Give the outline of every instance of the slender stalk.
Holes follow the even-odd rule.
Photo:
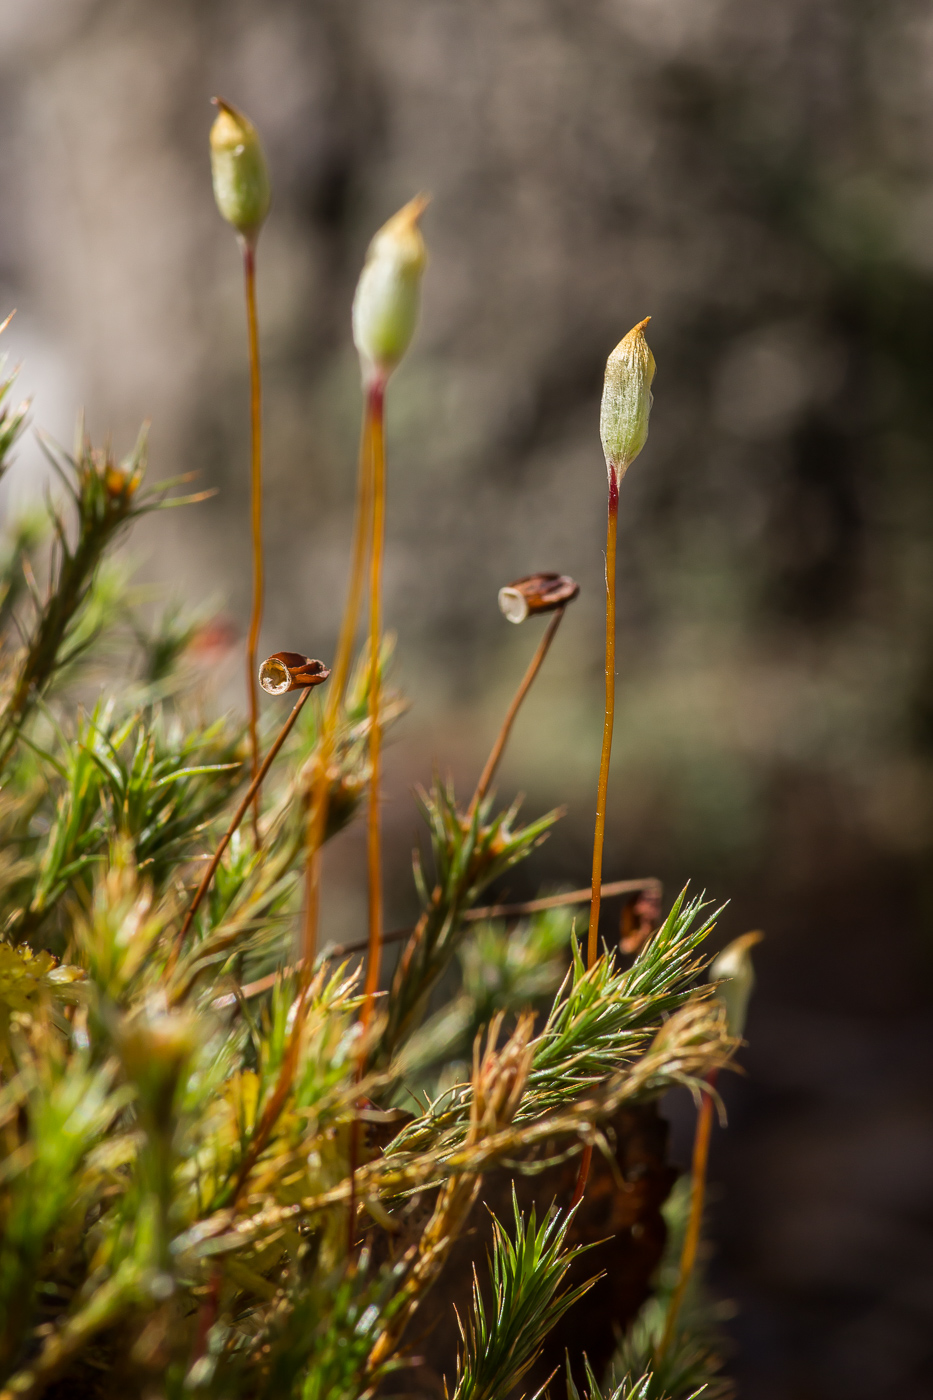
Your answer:
[[[477,807],[485,796],[499,764],[517,714],[544,661],[566,609],[560,606],[552,615],[546,630],[507,711],[497,738],[489,755],[468,809],[468,816],[471,820]]]
[[[503,918],[517,918],[555,908],[588,903],[593,895],[590,886],[586,888],[517,903],[480,906],[464,911],[461,917],[466,923]],[[602,897],[608,898],[651,888],[660,888],[660,882],[654,877],[612,882],[602,886]],[[292,974],[304,964],[300,963],[241,986],[238,995],[248,998],[272,989],[279,976]],[[366,950],[368,943],[366,939],[331,946],[326,956],[330,960]],[[399,942],[410,937],[413,931],[411,925],[384,933],[383,944]],[[215,998],[213,1005],[218,1009],[236,1004],[237,994],[229,993]]]
[[[614,720],[615,696],[615,621],[616,553],[618,513],[618,482],[615,471],[610,469],[609,480],[606,560],[606,600],[605,691],[604,725],[598,785],[596,820],[594,835],[590,907],[587,948],[587,967],[593,967],[597,957],[597,944],[602,885],[602,866],[608,783]],[[592,1145],[585,1145],[572,1203],[577,1204],[583,1197],[592,1159]]]
[[[383,929],[380,811],[381,763],[381,731],[379,716],[381,694],[380,655],[382,627],[382,585],[385,525],[386,472],[384,433],[385,379],[377,378],[367,386],[366,417],[369,422],[371,473],[370,631],[369,683],[368,687],[370,776],[367,821],[367,864],[369,897],[368,952],[361,1023],[364,1047],[380,976]],[[348,1203],[347,1236],[348,1257],[352,1255],[356,1221],[355,1173],[359,1157],[360,1121],[355,1117],[350,1127],[349,1160],[350,1195]],[[357,1069],[358,1077],[363,1077],[366,1050],[361,1050]]]
[[[669,1304],[664,1331],[655,1355],[658,1362],[672,1343],[678,1317],[695,1263],[701,1232],[713,1112],[713,1093],[703,1091],[695,1133],[692,1163],[690,1211],[681,1254],[677,1283]],[[716,1070],[706,1077],[711,1091],[715,1083]]]
[[[606,596],[605,697],[604,725],[599,775],[592,869],[592,895],[588,930],[587,965],[592,966],[596,959],[607,796],[615,707],[615,592],[618,507],[618,484],[615,473],[611,471],[609,489],[606,558]]]
[[[519,917],[555,908],[591,902],[593,890],[589,887],[512,904],[499,904],[465,910],[461,917],[464,922],[482,921],[487,919]],[[616,881],[602,884],[601,892],[603,899],[650,889],[662,889],[661,883],[655,876],[646,878]]]
[[[323,832],[326,822],[326,795],[321,798],[320,807],[313,807],[309,820],[305,875],[306,889],[305,914],[302,938],[302,952],[300,963],[306,977],[310,975],[316,953],[320,892],[320,848],[323,842]],[[326,755],[322,754],[321,758],[326,770]]]
[[[312,687],[302,690],[290,714],[243,797],[205,872],[188,909],[176,939],[171,962],[173,966],[195,915],[209,888],[222,856],[250,805],[254,800],[273,762],[293,727],[304,704],[311,693]]]
[[[364,991],[365,999],[361,1018],[364,1030],[371,1021],[373,998],[379,984],[383,927],[380,801],[381,773],[381,730],[379,713],[381,696],[380,655],[382,631],[382,595],[386,494],[386,476],[384,430],[384,381],[377,379],[368,388],[368,411],[371,422],[372,446],[372,545],[370,557],[370,620],[369,739],[370,776],[367,830],[367,860],[369,893],[368,954]]]
[[[364,411],[359,454],[356,511],[355,515],[353,549],[348,592],[331,679],[326,714],[331,720],[336,715],[344,698],[352,657],[352,651],[358,623],[370,536],[372,503],[372,488],[373,419],[375,406],[371,395],[367,394]]]
[[[312,787],[308,820],[305,915],[300,966],[302,975],[300,998],[292,1038],[296,1045],[316,954],[320,896],[320,851],[325,837],[329,799],[329,775],[333,752],[334,734],[348,678],[360,607],[367,554],[372,528],[376,443],[377,433],[381,452],[384,381],[367,391],[360,445],[353,552],[347,600],[342,621],[319,749],[317,772]],[[354,1224],[356,1212],[352,1186],[358,1149],[358,1120],[354,1119],[350,1128],[350,1156],[351,1198],[348,1211],[348,1253],[352,1252]]]
[[[360,442],[353,550],[348,591],[329,688],[319,751],[318,767],[312,787],[308,820],[305,915],[302,942],[302,963],[308,970],[312,967],[316,950],[319,908],[320,864],[319,854],[326,829],[329,793],[329,773],[333,752],[334,732],[346,689],[359,615],[371,527],[372,474],[372,427],[373,405],[367,395]]]
[[[264,599],[264,567],[262,533],[262,423],[261,382],[256,301],[255,242],[245,237],[242,241],[250,371],[251,479],[251,522],[253,574],[252,609],[247,644],[246,659],[252,775],[255,780],[260,766],[258,731],[258,687],[256,662]],[[259,797],[257,788],[253,803],[252,826],[255,845],[259,848]]]
[[[319,745],[318,769],[312,791],[308,828],[306,911],[302,955],[294,970],[301,969],[302,976],[294,1025],[275,1090],[263,1114],[249,1152],[242,1163],[232,1190],[235,1203],[286,1101],[294,1075],[305,1009],[313,972],[319,900],[319,853],[326,827],[329,774],[335,728],[347,682],[359,610],[369,533],[371,486],[371,415],[368,404],[361,439],[353,556],[349,592],[341,628]],[[257,782],[261,781],[310,691],[303,691],[284,729],[260,770]],[[235,820],[241,820],[253,793],[249,790]],[[221,848],[203,885],[205,889],[222,852]],[[193,906],[186,923],[186,928],[197,906]]]
[[[283,1110],[294,1079],[300,1047],[300,1037],[304,1022],[304,1011],[310,984],[309,980],[305,980],[300,990],[291,1035],[286,1046],[282,1064],[275,1088],[264,1109],[236,1176],[227,1204],[231,1210],[236,1206],[251,1170],[260,1157]]]
[[[360,1136],[360,1118],[355,1115],[350,1125],[348,1159],[349,1190],[347,1220],[347,1259],[352,1259],[355,1240],[357,1211],[356,1188],[356,1174],[359,1158]]]

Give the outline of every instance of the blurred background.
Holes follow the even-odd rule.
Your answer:
[[[509,627],[495,609],[498,586],[533,569],[568,571],[583,585],[514,735],[499,790],[525,792],[528,815],[565,802],[566,820],[508,893],[587,881],[601,722],[605,476],[597,430],[603,362],[621,335],[647,314],[658,367],[650,443],[624,483],[620,527],[619,695],[605,877],[659,875],[669,896],[686,881],[728,905],[717,938],[764,928],[743,1076],[726,1085],[731,1124],[715,1141],[712,1284],[735,1303],[731,1368],[747,1400],[916,1400],[933,1394],[933,877],[933,11],[920,0],[470,0],[0,0],[0,310],[19,309],[4,339],[41,424],[67,444],[82,404],[93,436],[126,451],[142,418],[152,417],[152,476],[196,470],[215,499],[147,524],[134,543],[140,578],[244,625],[249,605],[247,382],[239,255],[213,204],[206,148],[214,91],[246,109],[262,131],[276,199],[258,251],[266,392],[268,600],[263,645],[330,657],[343,598],[360,402],[348,317],[353,288],[370,233],[418,189],[434,195],[424,226],[431,254],[421,335],[390,390],[387,615],[399,638],[398,681],[413,701],[390,750],[387,801],[389,926],[414,912],[408,855],[419,825],[410,789],[438,766],[472,785],[541,626]],[[327,856],[327,932],[358,937],[364,902],[360,832],[349,831]],[[39,495],[46,475],[37,448],[25,445],[3,493],[4,516]],[[673,1104],[675,1153],[688,1161],[692,1110]],[[238,656],[224,700],[244,705]]]

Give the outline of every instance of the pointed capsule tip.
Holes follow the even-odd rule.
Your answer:
[[[271,196],[269,172],[258,133],[248,117],[222,98],[216,96],[211,99],[217,110],[209,135],[213,186],[217,206],[223,218],[250,243],[254,243],[269,211]]]
[[[748,1005],[755,982],[755,973],[750,950],[761,941],[764,935],[757,929],[732,940],[714,959],[710,968],[711,981],[718,983],[717,997],[725,1008],[730,1035],[741,1038],[744,1034]]]
[[[763,941],[765,936],[764,932],[760,930],[755,930],[746,933],[738,937],[728,946],[730,951],[737,953],[742,953],[746,952]]]
[[[645,342],[645,330],[652,318],[648,316],[632,327],[619,343],[615,350],[620,350],[624,347],[632,345],[633,342]]]
[[[420,307],[420,285],[427,259],[425,244],[419,221],[430,201],[424,192],[416,195],[386,221],[372,238],[354,298],[352,317],[354,342],[361,357],[364,381],[372,382],[374,373],[386,379],[403,357],[414,335]]]
[[[410,211],[410,216],[413,222],[417,222],[424,214],[431,202],[431,195],[424,190],[415,195],[404,208]]]
[[[430,195],[422,192],[412,198],[393,215],[378,232],[376,237],[389,233],[395,236],[414,233],[417,239],[421,240],[420,221],[431,201]]]

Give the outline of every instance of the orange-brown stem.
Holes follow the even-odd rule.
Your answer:
[[[616,551],[618,513],[618,484],[614,472],[610,473],[606,557],[606,631],[605,654],[605,703],[603,736],[599,775],[592,867],[592,894],[588,931],[587,964],[590,968],[596,962],[607,797],[614,719],[615,697],[615,597]]]
[[[382,630],[382,584],[385,528],[386,482],[384,431],[384,382],[378,379],[368,387],[372,440],[372,542],[370,566],[369,747],[370,775],[367,832],[367,858],[369,897],[368,952],[362,1019],[363,1030],[370,1024],[374,996],[379,986],[383,927],[382,891],[380,790],[381,784],[381,735],[380,712],[381,690],[380,657]]]
[[[382,408],[381,388],[378,405],[368,400],[361,443],[354,551],[349,592],[331,679],[332,685],[324,718],[318,756],[318,768],[312,788],[308,825],[306,914],[303,936],[301,980],[294,1024],[275,1090],[263,1114],[256,1134],[238,1175],[234,1190],[234,1201],[239,1197],[250,1171],[258,1158],[286,1101],[296,1069],[304,1016],[310,989],[316,943],[319,894],[320,852],[326,828],[334,732],[347,681],[362,588],[362,579],[369,533],[373,472],[374,440],[373,426],[377,417],[381,430]]]
[[[293,727],[303,706],[311,692],[312,687],[302,690],[286,721],[264,760],[258,772],[253,778],[237,809],[208,866],[188,909],[176,940],[171,963],[173,967],[195,914],[208,890],[223,854],[241,822],[248,808],[255,798],[273,762]]]
[[[379,808],[381,765],[381,732],[379,711],[381,695],[380,651],[382,624],[382,581],[385,523],[386,470],[385,465],[384,421],[385,380],[380,378],[367,384],[365,418],[369,433],[370,470],[368,500],[371,508],[370,575],[369,735],[370,783],[367,822],[367,860],[369,899],[368,955],[361,1022],[364,1033],[371,1021],[373,1002],[379,983],[383,934],[380,813]],[[350,1126],[349,1147],[349,1169],[350,1187],[347,1222],[347,1257],[352,1259],[356,1220],[355,1176],[359,1155],[361,1124],[355,1116]],[[358,1076],[362,1077],[365,1052],[361,1052],[357,1069]]]
[[[674,1337],[678,1317],[696,1260],[701,1232],[714,1103],[712,1093],[703,1091],[695,1132],[692,1163],[690,1211],[681,1254],[677,1281],[668,1310],[664,1331],[656,1353],[656,1360],[660,1360],[667,1351]],[[706,1078],[711,1091],[715,1085],[716,1073],[714,1069]]]
[[[587,966],[592,967],[596,960],[602,884],[602,867],[608,785],[615,707],[615,610],[616,554],[618,511],[618,482],[614,470],[610,468],[609,483],[606,558],[605,708],[592,862],[591,895],[587,948]],[[587,1146],[584,1151],[573,1199],[576,1204],[583,1197],[592,1158],[592,1148]]]
[[[378,406],[370,393],[366,395],[360,443],[353,548],[348,593],[334,663],[329,691],[327,712],[330,717],[337,712],[343,700],[349,675],[353,646],[357,628],[371,531],[372,488],[373,419]]]
[[[237,1203],[252,1169],[260,1157],[283,1110],[291,1088],[297,1066],[308,991],[308,983],[303,983],[299,992],[291,1035],[286,1047],[276,1086],[264,1109],[236,1177],[229,1206],[232,1210]]]
[[[308,820],[305,915],[302,942],[303,967],[311,969],[316,951],[319,904],[320,863],[319,855],[326,829],[329,800],[329,773],[333,752],[334,732],[346,689],[359,615],[371,527],[372,469],[372,404],[367,396],[360,442],[353,547],[348,591],[329,688],[318,759],[318,768],[312,786]]]
[[[464,912],[462,918],[465,923],[480,922],[492,919],[517,918],[549,909],[590,902],[592,891],[587,888],[518,903],[478,906]],[[602,895],[604,899],[650,888],[660,889],[660,882],[653,877],[613,882],[602,885]],[[280,975],[290,975],[304,966],[303,961],[240,987],[238,995],[248,998],[270,990]],[[368,945],[368,938],[331,946],[327,955],[329,959],[341,958],[349,954],[365,951]],[[409,939],[414,930],[411,925],[383,933],[383,945]],[[228,993],[215,998],[213,1005],[218,1008],[235,1005],[238,994]]]
[[[349,1170],[350,1190],[348,1200],[347,1247],[348,1259],[352,1256],[355,1240],[357,1206],[356,1201],[355,1174],[359,1160],[360,1130],[361,1126],[359,1118],[355,1116],[350,1124],[349,1141]]]
[[[476,809],[485,796],[499,764],[517,714],[543,663],[566,609],[562,607],[556,610],[550,618],[548,626],[512,700],[496,740],[490,752],[468,809],[468,815],[471,820]]]
[[[256,302],[255,243],[244,238],[243,252],[250,374],[251,478],[251,523],[253,579],[251,616],[247,644],[246,659],[252,775],[254,780],[261,766],[258,733],[258,688],[256,663],[264,600],[264,566],[262,536],[262,426],[261,379]],[[252,824],[255,845],[259,846],[259,799],[258,788],[253,801]]]

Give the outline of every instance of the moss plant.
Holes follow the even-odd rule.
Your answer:
[[[377,1001],[382,941],[378,796],[380,739],[402,712],[381,627],[381,549],[385,488],[381,414],[386,381],[414,332],[423,259],[415,200],[374,238],[353,311],[366,391],[350,588],[334,666],[284,650],[265,660],[256,679],[272,697],[296,694],[261,765],[252,724],[228,715],[208,721],[184,667],[198,627],[171,610],[155,629],[134,616],[132,599],[108,571],[107,555],[136,516],[175,503],[171,482],[147,486],[145,434],[122,463],[80,435],[74,456],[52,455],[63,486],[46,530],[12,521],[0,558],[0,765],[0,1397],[204,1397],[210,1400],[361,1400],[378,1393],[427,1394],[412,1355],[459,1288],[461,1334],[437,1360],[432,1393],[501,1400],[546,1362],[555,1399],[566,1385],[548,1343],[581,1306],[601,1322],[607,1358],[624,1317],[608,1302],[596,1248],[617,1248],[635,1302],[645,1299],[664,1237],[658,1209],[671,1181],[651,1144],[664,1141],[655,1103],[675,1085],[706,1102],[741,1033],[702,972],[714,915],[681,893],[633,958],[577,946],[568,907],[659,889],[648,879],[595,886],[514,906],[482,904],[494,882],[544,841],[559,812],[520,819],[518,802],[498,801],[491,782],[509,735],[577,585],[558,573],[524,577],[501,591],[507,618],[549,611],[548,625],[471,798],[439,779],[420,798],[430,853],[414,865],[422,916],[406,931],[391,985]],[[368,807],[370,911],[362,958],[317,944],[320,848]],[[218,204],[250,248],[269,204],[265,166],[226,106],[213,140]],[[593,1152],[592,1189],[647,1226],[636,1258],[630,1224],[607,1242],[604,1216],[570,1200],[582,1153]],[[22,433],[26,411],[2,409],[10,381],[0,387],[0,470]],[[650,1354],[639,1371],[613,1378],[613,1395],[658,1395]],[[354,670],[351,662],[368,563],[371,634]],[[640,1203],[618,1183],[624,1157],[656,1184]],[[649,375],[635,395],[618,399],[643,442]],[[681,1382],[660,1348],[673,1400],[696,1390],[696,1364]],[[568,1394],[603,1384],[572,1354]],[[88,710],[75,697],[88,691],[90,662],[105,675],[100,701]],[[489,1192],[513,1204],[483,1226],[476,1213]],[[259,484],[257,415],[253,413],[254,489]],[[671,1318],[680,1348],[686,1313]],[[256,838],[239,829],[252,808]]]
[[[615,714],[616,560],[620,484],[629,466],[639,454],[647,439],[655,361],[643,334],[649,318],[635,326],[614,349],[607,362],[601,406],[600,431],[608,477],[608,499],[605,568],[606,592],[605,673],[605,703],[592,858],[591,898],[588,924],[587,959],[590,966],[596,959],[601,896],[603,855],[609,774]],[[574,1198],[574,1205],[583,1197],[592,1158],[592,1147],[588,1144],[583,1153]]]
[[[252,776],[255,780],[260,768],[258,729],[257,656],[264,601],[264,560],[262,530],[262,394],[256,289],[256,252],[259,236],[271,204],[271,190],[267,165],[257,131],[247,117],[220,98],[212,99],[219,110],[209,135],[213,185],[218,210],[235,231],[242,250],[250,380],[250,506],[253,594],[246,652],[246,665]],[[253,831],[255,844],[259,843],[258,800],[253,799]]]
[[[368,439],[370,462],[370,501],[371,505],[369,606],[370,610],[370,739],[369,746],[370,780],[367,822],[367,852],[369,895],[369,938],[363,1014],[363,1028],[368,1027],[380,976],[383,931],[380,790],[381,777],[380,650],[382,643],[382,585],[386,506],[385,399],[389,378],[405,354],[416,329],[420,305],[420,285],[427,258],[419,223],[428,201],[420,195],[408,203],[379,230],[371,242],[356,291],[353,308],[353,336],[360,358],[364,396],[364,440]]]

